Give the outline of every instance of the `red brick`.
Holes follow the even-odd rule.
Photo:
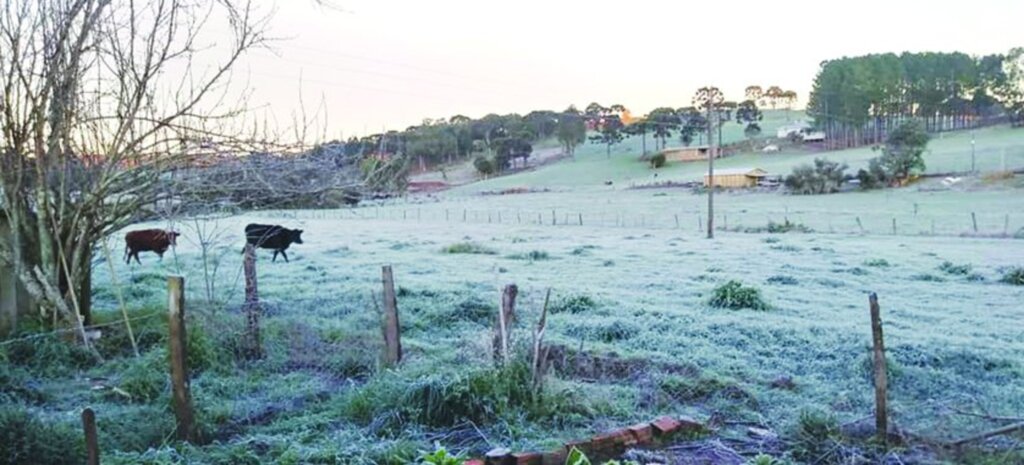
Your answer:
[[[485,465],[485,463],[483,459],[470,459],[465,462],[464,461],[464,465]]]
[[[643,423],[631,426],[628,429],[633,436],[636,444],[650,444],[653,440],[653,429],[650,424]]]
[[[682,423],[672,417],[664,416],[657,419],[651,423],[654,432],[657,437],[664,437],[672,434],[679,430],[682,425]]]
[[[542,465],[542,454],[535,452],[520,452],[511,454],[516,465]]]

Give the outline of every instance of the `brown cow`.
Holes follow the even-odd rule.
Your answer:
[[[128,265],[133,257],[137,263],[141,264],[138,254],[143,251],[152,251],[158,254],[162,260],[163,255],[169,247],[176,246],[176,239],[180,234],[172,230],[152,229],[129,231],[125,236],[125,260]]]

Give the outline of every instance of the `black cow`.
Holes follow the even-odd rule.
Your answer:
[[[289,262],[288,257],[285,251],[292,243],[299,244],[303,243],[301,238],[302,230],[285,228],[278,225],[249,224],[245,228],[247,243],[259,248],[271,249],[275,251],[271,262],[275,261],[279,252],[283,256],[286,262]]]

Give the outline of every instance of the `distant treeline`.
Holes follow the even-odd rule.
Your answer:
[[[817,126],[826,132],[827,139],[840,146],[848,146],[881,142],[886,134],[904,120],[912,118],[919,120],[928,132],[961,129],[1008,120],[1016,125],[1024,124],[1024,103],[1021,74],[1023,49],[1017,48],[1006,54],[995,54],[975,57],[962,53],[930,53],[876,54],[857,57],[847,57],[823,62],[814,82],[807,109]]]

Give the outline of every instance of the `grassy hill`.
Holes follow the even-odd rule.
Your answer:
[[[670,181],[688,181],[700,179],[706,169],[705,162],[673,163],[659,170],[653,170],[639,159],[641,153],[639,137],[632,137],[613,149],[611,157],[607,157],[603,146],[590,144],[579,149],[574,160],[566,160],[537,170],[489,180],[462,187],[461,192],[474,192],[503,189],[513,187],[550,188],[574,188],[603,185],[604,181],[611,181],[618,185]],[[771,154],[757,153],[744,153],[728,157],[715,163],[720,168],[759,167],[773,174],[787,174],[796,166],[811,162],[818,157],[846,162],[853,172],[867,165],[868,160],[879,154],[868,146],[840,151],[818,152],[796,149]],[[1004,169],[1018,169],[1024,167],[1024,130],[1000,126],[974,131],[977,169],[983,172]],[[937,173],[971,170],[971,131],[961,131],[935,135],[925,156],[926,172]],[[782,112],[773,112],[764,125],[765,134],[774,134],[776,128],[785,123],[786,119],[780,116]],[[724,129],[723,138],[726,142],[741,140],[742,131],[739,125],[731,124]]]

